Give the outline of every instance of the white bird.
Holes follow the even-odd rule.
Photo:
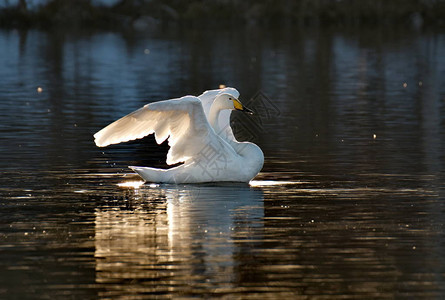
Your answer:
[[[154,133],[156,141],[160,144],[167,139],[170,147],[167,156],[167,165],[183,162],[183,164],[169,169],[129,166],[146,181],[160,183],[191,183],[214,182],[248,182],[256,176],[263,167],[264,157],[262,150],[255,144],[248,142],[238,142],[235,137],[230,126],[230,115],[232,110],[236,110],[253,113],[238,100],[239,93],[234,87],[207,91],[198,97],[190,96],[150,103],[112,123],[98,132],[94,135],[96,145],[100,147],[141,138]]]

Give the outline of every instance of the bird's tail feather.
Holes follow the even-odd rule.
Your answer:
[[[137,173],[147,182],[152,182],[161,183],[165,181],[165,172],[166,170],[147,167],[130,166],[128,167]]]

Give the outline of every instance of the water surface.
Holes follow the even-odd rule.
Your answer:
[[[276,31],[239,30],[234,31],[180,31],[167,29],[147,34],[129,34],[102,32],[71,34],[30,31],[0,31],[0,124],[1,140],[0,291],[1,298],[91,298],[214,297],[243,298],[313,297],[330,299],[409,298],[441,298],[445,296],[444,176],[445,166],[445,34],[438,32],[308,30],[290,28]],[[258,111],[256,117],[233,113],[233,126],[238,137],[256,142],[265,152],[265,167],[251,184],[159,185],[142,184],[127,165],[165,166],[167,145],[157,146],[152,138],[106,148],[95,148],[92,135],[110,122],[149,102],[202,92],[220,85],[235,86],[241,93],[241,100]]]

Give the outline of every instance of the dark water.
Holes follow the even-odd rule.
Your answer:
[[[0,31],[0,173],[0,299],[179,298],[191,297],[333,299],[385,298],[440,299],[445,297],[445,47],[445,34],[440,32],[409,32],[401,30],[337,31],[287,29],[269,32],[245,29],[237,31],[184,31],[164,30],[141,35],[113,33],[70,34],[30,31]],[[94,147],[92,134],[112,121],[148,102],[201,92],[207,89],[217,88],[221,83],[238,88],[242,99],[259,112],[255,118],[234,113],[233,121],[238,136],[258,143],[266,153],[264,169],[250,185],[227,184],[187,185],[140,185],[126,165],[164,166],[167,145],[157,146],[151,138],[103,149]]]

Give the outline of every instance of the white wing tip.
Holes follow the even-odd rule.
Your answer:
[[[108,145],[106,144],[101,143],[96,140],[95,139],[95,143],[97,147],[104,147]]]
[[[94,141],[97,147],[105,147],[109,145],[111,143],[108,143],[101,141],[101,136],[100,138],[99,132],[95,134],[92,136],[96,139]]]
[[[95,142],[97,147],[105,147],[109,145],[107,144],[101,144],[97,142]]]

